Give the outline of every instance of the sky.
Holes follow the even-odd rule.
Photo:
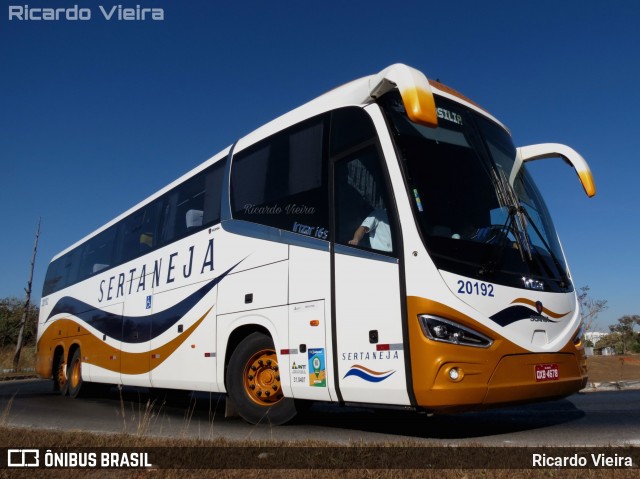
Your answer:
[[[33,299],[39,301],[47,265],[53,256],[264,123],[345,82],[378,72],[392,63],[403,62],[471,97],[509,127],[517,146],[549,142],[565,143],[580,152],[592,167],[598,195],[587,199],[574,171],[558,159],[533,162],[530,167],[554,219],[577,287],[589,285],[592,298],[608,300],[609,308],[595,321],[602,331],[624,314],[640,314],[639,148],[640,74],[640,2],[623,1],[402,1],[285,1],[73,0],[0,1],[0,209],[0,298],[24,295],[38,219],[43,220],[34,276]],[[27,4],[32,8],[90,8],[92,16],[89,21],[42,21],[9,19],[10,7]],[[119,5],[163,8],[164,20],[128,21],[104,18],[100,5],[107,13]]]

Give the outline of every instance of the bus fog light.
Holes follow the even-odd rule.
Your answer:
[[[461,375],[459,370],[457,368],[453,368],[449,370],[449,376],[452,381],[456,381],[460,379]]]

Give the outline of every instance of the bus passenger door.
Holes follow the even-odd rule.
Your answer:
[[[338,385],[343,401],[347,402],[409,405],[404,358],[399,257],[400,250],[397,218],[384,164],[376,141],[368,141],[358,150],[352,150],[333,160],[334,190],[333,200],[334,210],[333,263],[332,276],[335,335],[333,344],[336,350]]]

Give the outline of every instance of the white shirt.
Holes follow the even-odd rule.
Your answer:
[[[368,230],[370,242],[372,249],[388,252],[392,252],[392,240],[388,217],[387,213],[385,209],[376,209],[362,222],[361,226],[365,227]]]

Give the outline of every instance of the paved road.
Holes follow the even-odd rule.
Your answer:
[[[640,390],[600,392],[577,394],[563,400],[477,413],[429,417],[405,412],[348,408],[315,404],[308,413],[293,424],[277,427],[248,425],[238,418],[224,418],[224,396],[199,393],[180,398],[166,398],[158,394],[150,395],[146,390],[126,389],[120,393],[115,387],[101,397],[76,399],[64,398],[53,392],[51,382],[44,380],[24,380],[0,383],[0,409],[10,425],[56,429],[138,433],[179,437],[275,440],[293,440],[310,439],[342,443],[355,442],[369,444],[389,441],[400,442],[414,441],[426,444],[448,445],[527,446],[555,445],[598,446],[621,445],[640,445]]]

